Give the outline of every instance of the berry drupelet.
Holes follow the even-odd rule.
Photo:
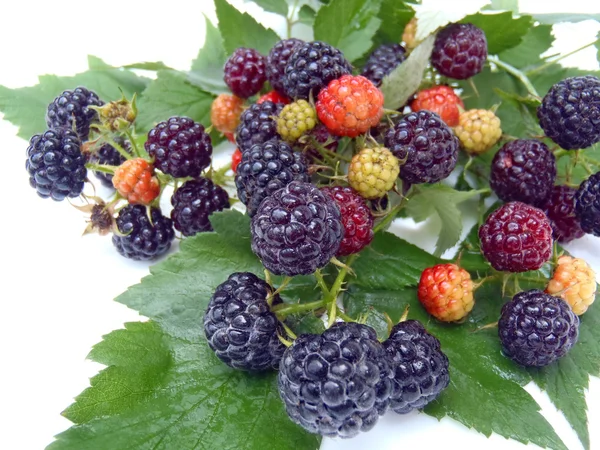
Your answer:
[[[384,44],[375,49],[369,56],[361,74],[372,82],[375,86],[379,87],[381,85],[383,78],[399,65],[406,59],[406,49],[398,44]]]
[[[85,141],[89,138],[90,125],[99,118],[96,111],[89,106],[94,106],[98,107],[105,104],[96,93],[80,86],[73,90],[66,90],[53,101],[48,107],[46,115],[46,122],[49,128],[66,128],[71,129],[75,128],[81,141]]]

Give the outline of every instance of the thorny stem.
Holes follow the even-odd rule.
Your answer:
[[[345,264],[341,269],[333,284],[328,296],[326,296],[326,302],[329,306],[328,328],[335,322],[337,306],[337,298],[339,294],[346,277],[351,265],[357,257],[359,255],[355,253],[348,257]]]
[[[578,52],[594,45],[598,42],[596,40],[565,54],[559,56],[550,60],[545,63],[526,72],[527,75],[529,75],[542,71],[548,67],[567,57],[572,55]]]
[[[279,317],[285,317],[289,315],[307,311],[313,311],[320,308],[326,306],[326,298],[321,300],[312,302],[305,303],[291,304],[279,304],[272,308],[272,312],[276,314]]]
[[[109,136],[104,135],[100,138],[103,140],[107,143],[109,144],[117,150],[121,156],[127,160],[132,159],[133,157],[130,153],[125,150],[122,146],[117,143]]]
[[[384,219],[378,224],[373,229],[374,233],[377,233],[382,230],[386,228],[396,217],[406,204],[408,201],[408,195],[405,195],[402,199],[400,203],[391,209]]]
[[[329,293],[329,289],[326,284],[320,269],[317,269],[314,274],[317,281],[318,286],[320,287],[323,294],[326,295]]]
[[[145,151],[145,148],[143,154],[141,153],[139,148],[132,133],[128,128],[126,131],[125,129],[125,133],[129,141],[135,155],[138,157],[148,156]]]
[[[525,73],[511,65],[501,60],[495,55],[488,56],[488,60],[497,66],[501,68],[518,79],[526,88],[529,93],[535,97],[539,98],[540,97],[537,91]]]
[[[85,167],[91,170],[112,175],[117,167],[116,166],[106,165],[91,163],[87,163]]]

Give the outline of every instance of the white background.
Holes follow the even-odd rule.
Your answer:
[[[131,262],[117,255],[108,239],[95,236],[79,237],[84,227],[83,215],[68,204],[40,199],[29,186],[24,164],[27,142],[16,137],[16,127],[0,120],[0,148],[1,160],[0,191],[4,202],[0,219],[0,321],[0,449],[39,450],[52,441],[52,436],[68,427],[70,423],[58,414],[88,385],[88,379],[102,367],[85,359],[91,347],[112,330],[122,327],[123,322],[140,320],[139,315],[111,299],[148,273],[148,263]],[[2,3],[0,7],[0,83],[11,88],[35,84],[38,75],[48,73],[70,75],[86,69],[86,54],[93,54],[114,65],[160,60],[177,69],[187,69],[203,41],[204,31],[201,13],[205,12],[214,20],[214,7],[209,0],[163,2],[111,0],[96,2],[60,0],[44,1],[21,0]],[[448,419],[438,422],[422,413],[401,417],[391,414],[382,419],[374,431],[349,441],[324,441],[323,450],[371,448],[383,449],[418,448],[474,449],[485,448],[523,448],[519,444],[494,435],[490,440]],[[594,22],[558,28],[556,50],[566,52],[593,40],[598,27]],[[565,7],[574,12],[599,13],[600,7],[590,12],[591,1],[531,1],[521,1],[522,10],[552,12],[561,12]],[[564,419],[535,387],[532,393],[544,408],[544,412],[570,449],[580,449],[577,438]],[[600,381],[593,379],[588,397],[592,448],[600,449]],[[432,222],[418,228],[404,224],[395,228],[406,238],[430,250],[434,242],[423,238],[437,232],[440,224]],[[587,237],[569,248],[577,254],[587,258],[600,270],[599,240]],[[248,4],[241,6],[282,33],[284,23],[276,16],[262,13],[258,8]],[[593,49],[589,49],[564,62],[591,69],[596,67]],[[450,7],[455,8],[462,2],[454,1]],[[238,7],[243,2],[230,0]]]

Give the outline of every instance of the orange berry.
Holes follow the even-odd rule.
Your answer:
[[[434,112],[439,115],[446,124],[451,127],[456,127],[459,123],[460,109],[464,107],[464,103],[455,93],[451,87],[442,85],[423,90],[417,93],[415,100],[412,101],[410,106],[413,111],[428,110]]]
[[[429,314],[444,322],[451,322],[460,320],[467,316],[474,306],[473,288],[473,284],[469,273],[455,264],[449,263],[445,264],[440,264],[426,269],[422,272],[418,287],[418,298]]]
[[[590,305],[594,302],[597,288],[596,277],[595,273],[588,263],[582,259],[563,255],[558,260],[558,264],[551,279],[546,288],[546,292],[552,295],[560,297],[566,301],[571,307],[574,313],[578,315],[585,313]]]
[[[211,106],[211,121],[214,127],[222,133],[234,133],[240,121],[240,117],[243,109],[244,100],[233,95],[225,94],[220,94],[213,102]]]
[[[145,160],[141,158],[134,158],[136,159],[127,160],[120,165],[115,171],[113,179],[113,185],[120,195],[128,200],[129,204],[138,204],[147,205],[157,198],[160,192],[160,187],[158,179],[154,174],[153,166]]]

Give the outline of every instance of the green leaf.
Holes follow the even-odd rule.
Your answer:
[[[519,10],[518,0],[491,0],[490,9],[495,10],[502,10],[511,11],[518,14]]]
[[[416,34],[416,40],[421,41],[441,28],[450,23],[460,22],[465,16],[476,13],[480,8],[488,3],[488,0],[474,0],[469,2],[458,2],[454,3],[452,8],[440,8],[440,4],[435,2],[427,2],[424,4],[415,4],[411,6],[416,12],[415,16],[418,22]]]
[[[480,28],[485,32],[488,45],[488,54],[497,54],[518,45],[533,25],[532,16],[522,16],[514,19],[511,11],[506,11],[495,14],[487,14],[477,13],[466,17],[460,22],[467,23],[471,23]]]
[[[266,448],[275,448],[283,450],[315,450],[319,444],[318,437],[309,434],[288,420],[278,393],[275,374],[253,375],[230,369],[217,359],[204,340],[188,341],[172,337],[153,322],[127,324],[125,329],[112,332],[90,354],[91,358],[109,366],[91,380],[91,387],[85,390],[65,412],[65,416],[76,423],[70,429],[58,435],[48,450],[108,450],[129,448],[144,449],[174,449],[205,448],[262,450]],[[172,282],[177,285],[181,267],[173,267]],[[196,326],[202,328],[201,319]],[[257,431],[269,429],[268,433]]]
[[[211,93],[217,94],[230,92],[224,81],[224,65],[227,59],[221,35],[219,31],[206,16],[204,16],[206,33],[204,45],[192,63],[191,69],[188,78],[189,81],[204,90]]]
[[[381,22],[377,16],[381,0],[368,1],[364,0],[332,0],[329,4],[320,8],[316,16],[314,26],[314,39],[324,41],[340,49],[351,63],[364,55],[372,46],[372,39],[378,29]]]
[[[233,53],[236,48],[243,47],[254,48],[266,56],[274,44],[281,39],[273,30],[264,27],[256,21],[253,17],[246,13],[242,13],[231,5],[225,0],[214,0],[217,15],[219,23],[219,30],[223,39],[224,48],[228,55]]]
[[[9,121],[19,128],[18,135],[25,139],[29,139],[32,135],[43,132],[46,128],[45,116],[48,105],[52,101],[65,90],[83,86],[95,91],[103,101],[118,100],[121,96],[120,87],[129,99],[135,93],[141,94],[149,80],[139,76],[128,70],[111,67],[96,57],[89,56],[89,64],[90,70],[70,77],[60,77],[53,75],[44,75],[39,77],[39,83],[35,86],[11,89],[0,85],[0,109],[4,114],[4,119]]]
[[[306,25],[312,27],[314,23],[317,12],[312,8],[308,5],[303,5],[300,9],[298,13],[298,22]]]
[[[157,61],[155,62],[142,62],[134,63],[123,66],[123,68],[128,69],[135,69],[152,71],[167,70],[174,70],[161,61]]]
[[[595,20],[600,22],[600,14],[574,13],[534,13],[530,15],[532,15],[535,20],[540,22],[544,24],[548,24],[550,25],[558,23],[566,22],[575,23],[582,21],[589,20]]]
[[[375,40],[377,44],[392,43],[396,43],[400,42],[406,24],[414,17],[415,13],[413,9],[404,2],[396,0],[383,0],[379,12],[378,16],[381,21],[381,25],[376,35]]]
[[[397,109],[405,105],[408,99],[416,92],[420,85],[423,78],[423,74],[428,64],[433,47],[435,36],[431,35],[415,48],[406,60],[387,75],[383,80],[380,88],[384,95],[385,101],[385,107],[389,109]]]
[[[147,88],[138,102],[139,115],[136,121],[136,128],[143,131],[147,131],[157,123],[177,115],[186,116],[206,126],[210,125],[210,109],[214,96],[189,83],[186,79],[186,75],[182,73],[173,71],[158,71],[156,79]]]
[[[538,25],[538,26],[530,28],[520,44],[515,47],[504,51],[499,54],[499,58],[513,66],[521,69],[527,67],[542,64],[543,60],[540,55],[550,49],[554,41],[554,37],[552,34],[552,25]]]
[[[266,11],[271,12],[282,15],[282,16],[286,16],[288,12],[288,5],[286,0],[254,0],[252,1],[258,5]]]
[[[443,225],[441,228],[436,244],[435,256],[439,256],[457,244],[461,236],[462,230],[462,215],[457,205],[480,194],[476,190],[467,191],[458,191],[444,185],[436,184],[427,187],[423,186],[414,187],[415,191],[407,205],[406,210],[407,214],[417,222],[421,222],[436,214]]]
[[[597,59],[600,63],[600,31],[599,31],[597,36],[597,40],[595,45],[597,49]]]

